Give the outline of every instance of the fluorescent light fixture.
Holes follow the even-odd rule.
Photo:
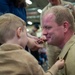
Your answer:
[[[29,32],[29,29],[27,29],[27,32]]]
[[[28,0],[26,0],[26,3],[30,5],[32,4],[32,1]]]
[[[26,22],[30,25],[32,25],[32,22],[30,21]]]
[[[40,13],[42,13],[42,10],[40,9],[36,10]]]

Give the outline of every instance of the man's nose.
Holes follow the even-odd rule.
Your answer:
[[[43,29],[42,32],[43,35],[46,35],[47,34],[47,30],[45,29]]]

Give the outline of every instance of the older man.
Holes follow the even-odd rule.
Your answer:
[[[40,18],[41,24],[42,26],[42,22],[41,19],[45,11],[46,11],[52,7],[52,6],[61,5],[71,9],[74,16],[75,16],[75,13],[74,8],[71,2],[69,2],[61,0],[48,0],[49,2],[49,3],[43,10]],[[61,51],[60,48],[56,47],[57,46],[50,45],[46,43],[47,53],[49,63],[49,67],[51,67],[55,62],[57,57]]]
[[[47,43],[51,45],[57,46],[57,47],[61,48],[61,52],[59,56],[58,57],[59,60],[61,58],[64,59],[66,64],[65,65],[64,69],[61,71],[61,75],[75,75],[75,49],[74,51],[75,47],[75,41],[74,26],[73,28],[74,24],[74,18],[72,14],[69,10],[70,9],[63,7],[65,6],[54,6],[52,7],[46,11],[45,12],[42,17],[42,25],[43,35],[45,35],[47,40]]]

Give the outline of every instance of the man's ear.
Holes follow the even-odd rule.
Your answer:
[[[64,30],[64,32],[67,32],[70,26],[70,25],[66,20],[63,24]]]
[[[23,28],[19,27],[18,26],[17,31],[16,33],[18,38],[20,38],[22,30],[22,29]]]

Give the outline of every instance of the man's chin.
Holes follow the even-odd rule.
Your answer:
[[[47,42],[49,46],[50,45],[54,45],[55,47],[55,44],[51,42]]]
[[[47,41],[48,45],[52,45],[52,43],[48,41],[48,43]]]

